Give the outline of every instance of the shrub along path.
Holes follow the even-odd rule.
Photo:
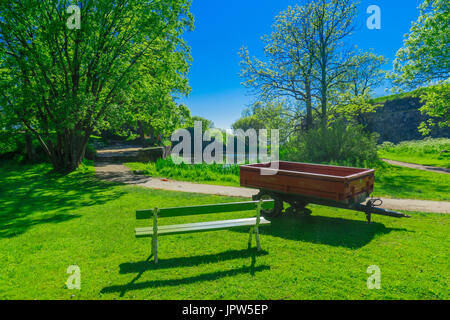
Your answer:
[[[185,192],[207,194],[226,196],[250,198],[254,195],[258,193],[258,190],[246,188],[235,187],[215,185],[200,184],[182,181],[177,181],[150,177],[133,174],[128,168],[121,164],[99,163],[95,163],[96,173],[99,178],[103,180],[136,185],[153,189],[158,189]],[[394,210],[419,211],[424,212],[446,213],[450,215],[450,202],[444,201],[434,201],[410,199],[398,199],[382,198],[383,202],[382,208]]]
[[[436,167],[432,166],[428,166],[404,162],[394,160],[382,159],[384,161],[392,165],[400,166],[410,168],[427,171],[442,173],[446,174],[450,174],[450,169],[448,168]]]

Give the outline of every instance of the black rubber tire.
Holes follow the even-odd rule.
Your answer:
[[[274,217],[278,216],[282,213],[283,209],[283,200],[278,195],[266,193],[265,192],[261,192],[257,195],[257,199],[264,199],[262,200],[269,199],[269,198],[274,200],[274,208],[270,210],[266,210],[262,209],[261,214],[266,217]]]

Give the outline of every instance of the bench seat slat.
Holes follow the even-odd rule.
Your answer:
[[[158,226],[158,235],[172,234],[193,232],[210,231],[214,230],[227,229],[236,227],[249,226],[256,225],[256,218],[247,218],[245,219],[241,219],[218,221],[195,223],[176,225],[162,226]],[[151,237],[153,234],[153,227],[148,227],[146,228],[136,228],[135,230],[137,238],[144,237]],[[271,222],[261,217],[260,220],[260,226],[267,225]]]

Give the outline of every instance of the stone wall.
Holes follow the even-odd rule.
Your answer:
[[[429,117],[422,115],[418,109],[422,106],[419,98],[415,98],[409,97],[386,102],[379,108],[378,108],[376,113],[366,116],[367,127],[370,131],[379,133],[380,137],[379,142],[389,141],[395,143],[402,141],[415,140],[423,139],[424,138],[418,130],[420,123],[427,120]],[[450,128],[436,128],[432,130],[431,137],[443,137],[450,138]]]

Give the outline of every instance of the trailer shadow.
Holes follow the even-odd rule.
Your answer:
[[[296,218],[277,218],[271,219],[271,225],[260,229],[261,234],[280,238],[341,247],[352,249],[357,249],[363,247],[372,241],[375,236],[387,234],[393,231],[409,231],[403,228],[387,228],[384,224],[376,222],[368,223],[363,221],[321,216],[298,215]]]

